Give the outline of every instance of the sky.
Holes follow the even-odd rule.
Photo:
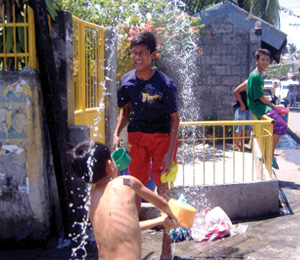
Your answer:
[[[300,17],[300,0],[279,0],[279,2],[280,6],[285,8],[293,12],[293,14],[289,14],[289,12],[280,11],[280,24],[281,22],[280,30],[285,33],[287,34],[288,43],[293,43],[297,45],[297,49],[300,49],[300,18],[297,17],[298,16]],[[294,26],[297,25],[299,26]]]

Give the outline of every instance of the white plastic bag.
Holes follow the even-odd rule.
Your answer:
[[[224,211],[219,207],[215,207],[214,209],[206,208],[202,211],[197,214],[196,215],[191,232],[192,237],[195,242],[209,241],[210,242],[230,235],[230,230],[232,227],[232,222]]]

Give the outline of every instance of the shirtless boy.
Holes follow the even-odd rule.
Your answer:
[[[72,151],[70,162],[75,174],[86,182],[95,184],[95,188],[91,191],[90,218],[95,238],[98,248],[98,253],[99,259],[129,260],[141,260],[142,256],[141,249],[141,231],[162,224],[168,229],[179,227],[179,221],[172,213],[166,200],[145,187],[139,180],[132,176],[118,176],[118,170],[116,165],[107,146],[97,142],[91,142],[87,141],[80,144]],[[136,194],[142,197],[151,203],[160,210],[169,216],[161,216],[154,219],[139,222],[135,199]],[[93,175],[88,173],[93,171]]]

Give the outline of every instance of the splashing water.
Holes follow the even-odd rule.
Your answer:
[[[83,205],[79,207],[81,208],[83,207],[86,213],[83,217],[82,222],[76,222],[72,223],[74,228],[77,224],[80,228],[80,233],[71,235],[73,234],[68,235],[72,238],[72,240],[76,242],[80,241],[80,242],[77,247],[72,248],[72,252],[71,256],[74,257],[78,257],[80,251],[81,255],[79,256],[84,259],[87,257],[87,252],[85,247],[87,244],[88,234],[87,236],[89,226],[90,228],[89,219],[89,208],[91,200],[90,199],[90,194],[92,189],[92,185],[87,183],[87,187],[85,191],[87,195],[83,199]],[[87,162],[89,171],[88,173],[89,175],[89,179],[91,182],[93,178],[93,174],[92,167],[95,161],[94,157],[95,147],[92,143],[89,153],[90,155]],[[73,206],[71,202],[69,206]]]
[[[164,43],[164,47],[161,52],[165,62],[160,65],[167,67],[166,74],[173,78],[179,90],[178,98],[180,105],[179,114],[182,121],[193,121],[199,117],[199,112],[196,106],[196,98],[192,90],[193,82],[197,79],[196,68],[197,53],[194,52],[196,45],[192,35],[187,35],[183,38],[177,37],[167,39]],[[73,226],[79,226],[81,231],[79,234],[69,234],[75,242],[80,241],[79,246],[72,248],[72,257],[80,257],[84,259],[87,255],[86,247],[88,237],[87,233],[89,226],[89,217],[90,195],[92,186],[88,185],[85,191],[87,196],[83,198],[83,207],[86,213],[81,222],[75,222]],[[191,21],[186,20],[184,11],[185,7],[185,2],[173,0],[175,1],[169,1],[167,5],[163,8],[162,13],[156,13],[158,21],[160,16],[169,17],[176,17],[175,21],[165,20],[166,28],[168,23],[172,24],[173,29],[172,32],[174,36],[190,27]],[[98,116],[94,119],[92,141],[93,142],[95,137],[102,136],[98,132],[99,130],[98,125],[103,119],[101,115],[105,108],[105,98],[110,94],[106,87],[107,81],[112,81],[111,77],[105,76],[104,81],[98,84],[102,89],[104,94],[98,104],[97,112]],[[111,54],[107,59],[107,66],[100,68],[108,72],[114,71],[113,61],[115,53],[117,53],[117,39],[111,39],[111,42],[105,44],[105,48],[109,48]],[[145,16],[145,10],[140,10],[137,4],[134,7],[139,18],[149,20],[154,19],[149,11]],[[93,164],[93,155],[94,151],[91,151],[91,156],[88,161],[90,179],[93,175],[91,168]],[[121,40],[123,35],[120,35],[116,29],[112,29],[114,34]],[[174,243],[172,255],[175,256],[175,243]],[[118,24],[124,23],[124,21],[118,21]],[[158,0],[154,0],[153,2],[161,2]]]

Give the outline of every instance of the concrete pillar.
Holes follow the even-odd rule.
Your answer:
[[[58,15],[55,20],[56,21],[51,20],[51,36],[53,41],[54,49],[55,63],[56,61],[56,68],[59,79],[60,86],[59,87],[62,106],[63,112],[67,120],[66,123],[69,125],[74,125],[74,114],[75,104],[74,95],[73,72],[73,38],[72,15],[70,12],[62,10],[57,10]]]

